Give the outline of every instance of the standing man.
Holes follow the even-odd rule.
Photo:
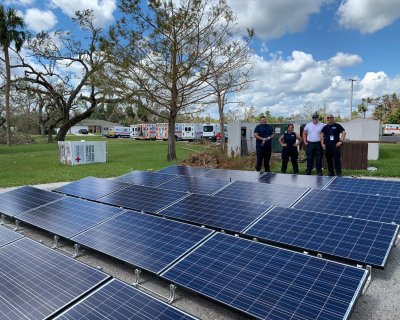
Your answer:
[[[316,112],[312,116],[312,122],[309,122],[305,127],[303,133],[303,140],[306,147],[307,165],[306,174],[310,176],[314,165],[314,160],[315,158],[316,165],[317,175],[322,177],[322,156],[323,152],[321,146],[321,132],[324,125],[323,123],[319,122],[319,116]]]
[[[261,122],[254,130],[254,137],[256,140],[256,152],[257,158],[256,171],[260,172],[261,171],[263,160],[264,164],[265,172],[270,172],[270,164],[269,164],[271,156],[272,150],[272,139],[274,136],[274,130],[272,126],[267,124],[265,116],[261,116],[260,121]]]
[[[341,156],[340,149],[346,136],[345,129],[338,123],[334,122],[334,118],[332,114],[328,114],[326,120],[327,118],[327,124],[323,127],[321,135],[321,143],[322,147],[325,152],[325,156],[327,161],[328,167],[329,176],[335,176],[334,168],[337,176],[341,176],[341,162],[340,158]]]

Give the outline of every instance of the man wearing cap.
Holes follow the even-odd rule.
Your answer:
[[[269,164],[271,156],[272,150],[272,139],[274,136],[274,130],[271,125],[267,124],[265,116],[261,116],[260,121],[261,123],[257,125],[254,131],[254,137],[256,140],[256,154],[257,156],[256,171],[260,172],[262,167],[264,161],[265,172],[270,172],[270,164]]]
[[[334,168],[337,176],[341,176],[341,159],[340,161],[341,154],[340,149],[346,136],[345,129],[339,124],[335,122],[332,114],[328,114],[326,118],[328,123],[323,127],[321,134],[321,144],[324,151],[327,162],[328,168],[329,176],[335,176]]]
[[[312,116],[312,121],[307,124],[304,129],[303,134],[303,140],[306,147],[307,165],[306,174],[309,175],[311,174],[314,164],[314,160],[315,158],[317,174],[322,177],[322,156],[323,152],[321,146],[321,132],[324,125],[323,123],[319,122],[319,116],[316,112]]]

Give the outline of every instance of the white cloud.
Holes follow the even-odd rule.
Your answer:
[[[116,0],[51,0],[51,4],[55,7],[60,8],[63,12],[65,14],[71,17],[74,17],[76,11],[81,11],[89,9],[93,10],[95,18],[95,25],[101,27],[102,27],[113,21],[113,13],[116,8]]]
[[[362,63],[362,58],[359,56],[355,54],[349,54],[341,52],[337,52],[336,55],[329,60],[331,65],[338,67],[347,67],[354,66],[354,65]]]
[[[228,0],[229,4],[238,17],[239,28],[254,28],[257,37],[264,39],[278,38],[287,33],[294,33],[304,30],[307,26],[309,16],[319,12],[321,6],[325,0],[265,0]]]
[[[36,1],[34,0],[6,0],[5,3],[7,5],[11,5],[26,6],[31,5]]]
[[[374,0],[344,0],[338,9],[339,19],[339,23],[346,28],[356,29],[363,33],[372,33],[381,29],[391,24],[396,20],[400,18],[400,1],[396,0],[382,0],[378,1]]]
[[[24,18],[26,25],[27,23],[28,28],[36,32],[47,31],[51,29],[56,25],[58,21],[57,18],[52,11],[48,10],[46,11],[42,11],[36,8],[32,8],[27,10],[25,15]]]

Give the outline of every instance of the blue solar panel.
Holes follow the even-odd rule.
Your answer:
[[[72,238],[73,240],[82,245],[93,249],[128,263],[152,272],[158,273],[183,254],[214,231],[203,228],[161,218],[132,211],[128,211],[91,229]]]
[[[163,278],[260,319],[346,319],[351,311],[353,304],[360,293],[368,275],[366,270],[294,252],[231,236],[218,233],[208,240],[187,256],[162,274]]]
[[[168,174],[184,175],[197,176],[201,176],[205,174],[211,170],[212,169],[196,167],[182,166],[177,166],[173,165],[175,166],[170,166],[158,171],[159,173]]]
[[[70,183],[59,188],[53,190],[53,191],[77,197],[91,200],[95,200],[101,197],[112,193],[125,187],[129,185],[129,184],[112,180],[93,177],[88,177],[83,179]]]
[[[285,174],[267,173],[260,177],[259,176],[258,182],[270,184],[274,184],[285,185],[293,187],[304,187],[317,189],[321,189],[325,187],[333,179],[332,177],[324,176],[301,175],[291,174]]]
[[[0,226],[0,247],[17,240],[24,237],[20,234],[16,232],[6,228],[7,227]]]
[[[321,253],[327,256],[350,260],[357,263],[370,265],[379,268],[383,268],[398,233],[399,226],[394,224],[390,224],[325,214],[308,211],[286,208],[275,207],[271,211],[248,230],[245,233],[253,237],[299,249]]]
[[[234,170],[220,169],[214,169],[207,172],[203,177],[210,178],[222,179],[230,181],[236,180],[239,181],[254,181],[260,177],[260,173],[255,171]]]
[[[294,187],[290,187],[282,185],[274,185],[239,181],[235,181],[222,190],[215,194],[215,196],[224,198],[240,200],[270,205],[274,205],[284,207],[288,207],[290,206],[309,189],[308,188]]]
[[[265,205],[236,200],[220,198],[211,196],[204,195],[192,194],[160,212],[158,214],[165,216],[222,230],[236,232],[241,232],[255,220],[271,207]]]
[[[66,311],[56,318],[58,320],[68,320],[105,319],[110,320],[133,319],[141,320],[146,319],[174,320],[195,319],[191,316],[166,303],[165,303],[118,280],[112,280],[89,296]]]
[[[113,207],[102,204],[76,198],[65,198],[61,200],[27,212],[18,216],[18,220],[22,221],[58,235],[67,238],[69,238],[115,215],[123,212],[123,209]]]
[[[324,190],[311,190],[294,206],[296,209],[300,209],[344,216],[351,216],[355,218],[389,223],[394,222],[400,225],[400,198],[385,197],[336,191]]]
[[[0,194],[0,213],[13,217],[18,215],[25,211],[35,208],[47,203],[64,198],[62,195],[57,194],[47,191],[28,186],[25,186],[20,188]]]
[[[154,213],[186,195],[186,193],[143,186],[133,185],[129,185],[131,186],[104,197],[97,200],[100,202],[134,210],[152,213]]]
[[[24,238],[0,248],[0,319],[5,320],[28,319],[32,320],[39,319],[46,319],[55,313],[78,299],[89,291],[94,289],[108,279],[108,275],[31,240]]]
[[[134,171],[115,178],[114,181],[117,181],[131,184],[148,186],[155,187],[176,177],[178,175],[164,174],[156,172],[144,171]]]
[[[376,195],[396,197],[400,197],[400,181],[380,180],[365,179],[343,178],[336,178],[332,183],[328,185],[326,189],[338,191],[352,192],[359,193],[363,193],[372,195]]]
[[[224,187],[228,185],[231,182],[224,180],[220,180],[216,179],[199,177],[187,176],[182,175],[172,180],[158,186],[160,188],[180,191],[201,194],[211,194]]]

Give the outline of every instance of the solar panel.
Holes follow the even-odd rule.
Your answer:
[[[325,187],[331,180],[332,182],[333,177],[323,176],[302,175],[290,174],[285,174],[267,173],[260,177],[259,176],[258,182],[270,184],[274,184],[285,185],[293,187],[304,187],[317,189],[321,189]]]
[[[60,320],[69,320],[104,319],[110,320],[131,319],[136,319],[140,320],[147,319],[179,320],[190,319],[196,319],[191,316],[176,308],[153,297],[135,288],[120,281],[113,279],[102,287],[98,289],[92,294],[63,313],[55,319]]]
[[[107,196],[98,199],[99,202],[114,205],[125,208],[152,213],[154,213],[186,195],[186,193],[149,187],[134,185],[130,185],[130,186]]]
[[[115,215],[123,212],[123,209],[113,207],[102,204],[76,198],[68,198],[46,205],[34,210],[25,213],[18,216],[18,220],[22,221],[58,235],[66,238],[70,238],[75,235]]]
[[[249,182],[235,181],[222,190],[216,193],[215,196],[224,198],[240,200],[270,205],[274,205],[284,207],[289,207],[301,196],[309,189],[300,187],[290,187],[282,185],[273,185]]]
[[[376,195],[396,197],[400,197],[400,181],[381,180],[365,179],[343,178],[336,178],[332,183],[328,185],[326,189],[338,191],[361,193]]]
[[[161,218],[132,211],[128,211],[116,217],[92,228],[72,238],[77,243],[93,249],[138,267],[155,273],[159,272],[213,232],[207,229]]]
[[[73,196],[91,200],[96,200],[96,199],[114,192],[125,187],[129,185],[129,184],[112,180],[93,177],[88,177],[83,179],[70,183],[59,188],[53,190],[53,191]]]
[[[203,177],[210,178],[222,179],[230,181],[236,180],[239,181],[254,181],[260,177],[260,173],[255,171],[234,170],[220,169],[214,169],[207,172]]]
[[[148,186],[155,187],[165,182],[175,178],[177,175],[164,174],[156,172],[146,171],[134,171],[115,178],[114,181],[117,181],[131,184]]]
[[[204,195],[192,194],[160,212],[160,215],[198,224],[227,231],[238,232],[242,231],[256,219],[271,207],[265,205],[236,200],[220,198],[211,196]]]
[[[28,186],[25,186],[20,188],[0,194],[0,212],[11,217],[17,216],[23,212],[40,206],[47,203],[64,198],[62,195],[57,194],[47,191]]]
[[[181,166],[173,165],[175,166],[170,166],[165,168],[158,171],[159,173],[168,174],[184,175],[197,176],[201,176],[205,174],[211,170],[212,169],[196,167],[185,166]]]
[[[0,227],[0,247],[4,246],[5,245],[21,238],[23,238],[23,235],[20,234],[5,227],[1,226]]]
[[[355,218],[389,223],[394,222],[400,225],[400,198],[386,197],[337,191],[323,190],[312,190],[293,206],[297,209],[310,210],[331,214],[346,216],[351,216]]]
[[[89,291],[95,288],[108,279],[108,275],[42,245],[27,238],[23,238],[0,248],[0,318],[4,320],[29,319],[45,319],[73,302]]]
[[[178,285],[189,289],[260,319],[347,319],[354,303],[360,293],[368,275],[366,270],[302,254],[223,234],[217,233],[198,248],[162,274],[162,277]]]
[[[384,267],[389,253],[393,245],[399,230],[399,226],[397,225],[364,220],[287,208],[275,207],[249,229],[245,233],[253,237],[292,247],[317,253],[321,253],[330,257],[335,257],[343,259],[347,259],[357,263],[369,265],[380,268]]]
[[[188,176],[184,176],[182,175],[172,180],[158,186],[160,188],[180,191],[201,194],[211,194],[224,187],[230,183],[229,181],[208,178]]]

